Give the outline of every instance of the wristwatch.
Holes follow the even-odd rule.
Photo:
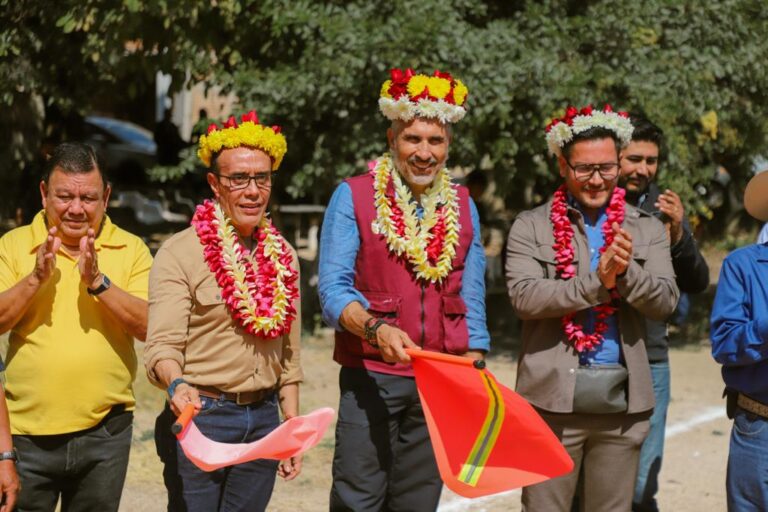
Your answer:
[[[176,387],[180,384],[187,384],[185,380],[182,378],[175,378],[170,384],[167,390],[167,392],[170,398],[172,398],[175,392]]]
[[[11,460],[17,463],[18,461],[18,457],[17,452],[15,448],[13,448],[9,451],[0,452],[0,461],[9,460]]]
[[[376,333],[379,327],[387,323],[384,319],[372,316],[365,322],[364,327],[364,338],[368,343],[371,347],[378,348],[377,337]]]
[[[94,289],[88,288],[87,289],[88,294],[92,296],[96,296],[100,294],[106,290],[111,286],[111,282],[108,277],[104,274],[102,274],[102,283],[98,287]]]

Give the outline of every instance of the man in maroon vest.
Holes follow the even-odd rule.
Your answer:
[[[382,88],[379,109],[393,123],[387,133],[390,152],[369,163],[369,173],[345,180],[334,193],[325,216],[321,241],[319,291],[325,320],[336,329],[334,358],[340,365],[340,401],[330,503],[331,510],[379,511],[436,510],[442,487],[406,348],[429,350],[481,358],[491,345],[485,322],[484,252],[480,240],[478,213],[465,188],[451,184],[445,165],[452,134],[450,124],[464,117],[467,89],[459,80],[437,70],[432,77],[395,69]]]

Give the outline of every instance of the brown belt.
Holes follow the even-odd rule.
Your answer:
[[[768,418],[768,405],[763,404],[743,394],[739,393],[738,395],[737,402],[738,407],[748,412],[755,414],[764,418]]]
[[[214,387],[210,386],[204,386],[196,385],[195,387],[198,391],[199,395],[211,398],[228,400],[234,402],[239,405],[247,405],[263,401],[275,393],[275,389],[269,389],[235,393],[231,392],[225,392]]]

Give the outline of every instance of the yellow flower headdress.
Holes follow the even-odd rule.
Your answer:
[[[468,95],[468,88],[459,80],[454,78],[448,73],[437,71],[431,76],[416,74],[411,68],[405,70],[391,69],[391,79],[384,82],[381,89],[379,101],[379,107],[384,116],[391,120],[400,120],[408,122],[415,117],[437,118],[444,123],[454,123],[462,119],[466,113],[465,103]]]
[[[277,170],[287,150],[287,142],[279,126],[268,127],[260,124],[254,110],[241,116],[241,122],[238,126],[235,116],[230,116],[220,129],[214,122],[208,127],[207,134],[200,137],[199,142],[198,156],[206,167],[210,167],[213,155],[227,148],[234,148],[242,146],[252,147],[264,151],[272,158],[272,171]]]

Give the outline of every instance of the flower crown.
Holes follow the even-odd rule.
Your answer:
[[[255,111],[252,110],[246,114],[242,114],[239,126],[234,116],[230,116],[221,128],[215,123],[208,125],[207,134],[200,137],[197,155],[206,167],[210,167],[212,156],[226,148],[234,148],[243,146],[252,147],[264,151],[272,158],[272,171],[277,170],[287,150],[287,142],[279,126],[268,127],[260,125]]]
[[[393,121],[398,120],[407,122],[416,117],[435,118],[444,123],[454,123],[462,119],[466,113],[465,103],[468,95],[468,88],[459,80],[454,78],[448,73],[441,72],[436,70],[432,76],[415,73],[409,68],[404,71],[399,69],[391,69],[391,79],[384,82],[381,88],[379,102],[379,107],[384,116]]]
[[[579,110],[572,106],[567,107],[565,117],[553,119],[546,128],[546,139],[551,155],[560,156],[562,147],[573,139],[574,135],[596,127],[600,127],[613,131],[623,147],[631,142],[633,128],[627,112],[614,112],[610,105],[606,104],[602,111],[593,109],[591,104]]]

